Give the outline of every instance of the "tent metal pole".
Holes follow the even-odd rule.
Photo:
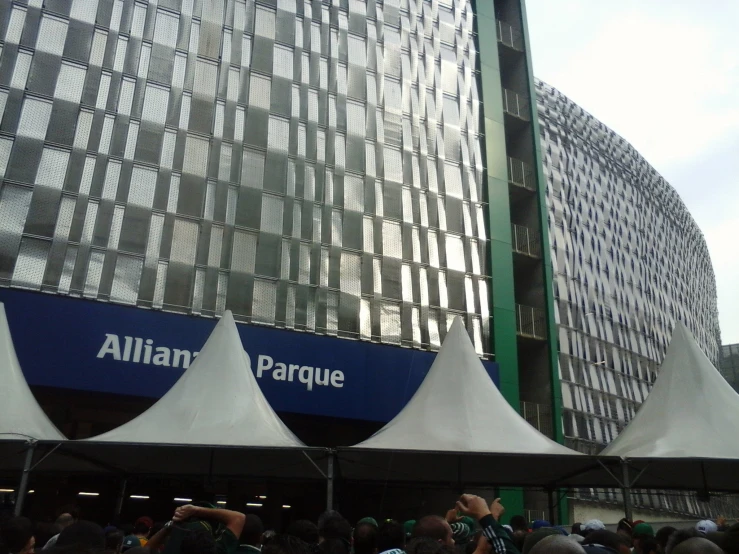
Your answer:
[[[623,479],[622,484],[622,489],[625,518],[631,522],[633,519],[633,509],[631,499],[631,488],[629,478],[629,469],[627,461],[622,459],[621,461],[622,469],[622,475]]]
[[[123,478],[120,485],[119,492],[117,497],[115,509],[115,513],[116,521],[119,521],[122,511],[125,496],[127,487],[127,478]]]
[[[27,493],[28,483],[34,453],[36,446],[36,441],[29,441],[24,464],[24,467],[20,482],[14,510],[14,514],[16,517],[21,515],[25,498]]]
[[[328,458],[327,471],[327,487],[326,491],[327,495],[326,502],[326,510],[333,510],[334,492],[334,455],[335,454],[331,453]]]
[[[556,507],[558,503],[555,503],[554,496],[554,489],[546,489],[547,496],[548,516],[550,523],[554,525],[558,524],[556,513],[557,512]]]

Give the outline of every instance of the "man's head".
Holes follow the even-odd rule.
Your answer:
[[[471,531],[469,527],[466,523],[460,522],[457,522],[450,524],[452,531],[452,537],[454,541],[455,545],[465,546],[468,543],[472,535]]]
[[[153,521],[151,517],[145,516],[141,516],[135,521],[134,526],[134,533],[136,536],[148,538],[150,532],[153,525]]]
[[[56,547],[61,549],[65,548],[69,550],[74,549],[82,551],[88,551],[95,550],[100,551],[104,549],[105,545],[105,536],[101,527],[96,523],[89,521],[77,521],[63,530],[60,534],[56,543]]]
[[[577,542],[560,535],[552,535],[544,538],[533,547],[530,552],[532,554],[584,554],[585,550]]]
[[[403,525],[394,521],[387,521],[380,525],[377,532],[377,551],[380,553],[390,550],[396,549],[403,550],[405,549],[405,533]]]
[[[542,528],[542,529],[529,533],[525,538],[522,550],[522,554],[528,554],[540,541],[549,536],[561,536],[560,532],[556,529],[552,528]]]
[[[340,519],[344,519],[339,512],[335,510],[327,510],[320,515],[318,519],[317,525],[319,530],[319,535],[320,533],[322,537],[322,531],[327,521],[339,518]]]
[[[583,535],[587,537],[591,533],[595,531],[606,530],[605,526],[602,521],[597,519],[589,520],[582,524],[581,529]]]
[[[334,539],[346,541],[350,541],[352,533],[350,524],[336,511],[330,511],[324,513],[319,520],[318,526],[319,536],[319,541]]]
[[[655,536],[655,540],[657,541],[661,554],[665,554],[667,544],[671,536],[677,529],[671,526],[666,526],[661,528],[656,532]]]
[[[717,545],[705,538],[701,537],[693,537],[681,542],[672,550],[672,554],[724,554],[723,550]]]
[[[254,514],[246,514],[245,520],[241,535],[241,543],[257,547],[262,544],[262,538],[264,531],[264,526],[260,517]]]
[[[451,527],[446,520],[438,516],[433,515],[431,516],[426,516],[417,521],[413,529],[412,536],[414,539],[423,537],[432,539],[442,544],[449,546],[454,546]]]
[[[354,530],[353,539],[354,550],[356,554],[374,554],[377,544],[377,530],[376,526],[369,522],[364,522],[357,525]]]
[[[680,544],[692,538],[700,537],[700,533],[694,528],[689,528],[685,529],[680,529],[673,532],[670,537],[665,550],[666,554],[672,554]]]
[[[57,518],[55,522],[61,531],[70,525],[75,522],[75,518],[71,514],[67,513],[61,513]]]
[[[286,534],[301,540],[308,544],[318,544],[319,538],[319,533],[317,525],[311,521],[307,520],[297,520],[289,525]]]
[[[651,525],[644,523],[639,523],[633,527],[632,534],[634,549],[637,554],[645,554],[643,551],[643,543],[649,539],[654,539],[654,531]]]
[[[69,504],[62,506],[58,512],[58,518],[64,515],[68,515],[72,518],[72,522],[78,521],[80,518],[80,510],[79,506],[72,504]]]
[[[696,524],[696,529],[700,534],[704,536],[710,533],[715,532],[719,529],[716,523],[710,520],[702,520]]]
[[[629,538],[614,532],[606,530],[600,530],[589,533],[588,535],[582,542],[583,546],[589,546],[598,545],[612,550],[621,554],[629,554],[631,547],[631,542]]]
[[[9,552],[25,554],[34,551],[35,541],[31,522],[28,518],[22,517],[14,517],[2,523],[0,527],[0,543],[3,543]]]
[[[114,554],[120,553],[124,537],[123,533],[117,529],[113,529],[105,533],[105,550],[107,553]]]
[[[408,542],[406,552],[408,554],[454,554],[455,550],[454,547],[446,545],[439,541],[428,537],[417,537]]]

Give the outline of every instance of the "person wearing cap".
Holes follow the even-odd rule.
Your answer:
[[[471,535],[471,531],[469,527],[466,523],[460,521],[451,524],[452,536],[456,545],[464,546],[468,543]]]
[[[631,539],[620,534],[604,529],[589,532],[587,537],[583,539],[582,544],[587,554],[631,554]]]
[[[655,534],[652,526],[647,523],[637,523],[632,530],[632,535],[634,550],[635,554],[648,554],[648,552],[644,552],[644,545],[647,540],[654,539]]]
[[[377,532],[378,530],[376,521],[372,518],[362,518],[354,528],[352,537],[354,550],[355,554],[375,554],[377,547]]]
[[[376,539],[376,550],[378,554],[403,554],[406,542],[406,535],[403,524],[390,520],[384,522],[378,529]]]
[[[406,539],[410,539],[412,536],[413,529],[416,523],[416,520],[408,520],[403,523],[403,526]]]
[[[142,546],[140,540],[137,536],[133,535],[128,535],[123,538],[121,549],[121,552],[124,552],[130,549],[137,547]]]
[[[596,531],[605,530],[606,528],[604,524],[601,520],[595,519],[591,519],[582,524],[581,529],[583,536],[587,537],[589,533]]]
[[[135,521],[134,526],[134,530],[133,535],[139,539],[139,546],[146,546],[149,539],[150,533],[154,523],[151,517],[145,516],[141,516]]]
[[[697,523],[695,528],[701,535],[705,536],[709,533],[717,532],[718,528],[717,524],[710,520],[702,520]]]
[[[245,522],[245,514],[230,510],[188,504],[178,507],[175,511],[173,517],[148,543],[148,548],[154,551],[166,543],[165,552],[171,547],[182,553],[191,552],[211,551],[217,554],[234,554],[239,546],[239,541]],[[171,545],[174,535],[170,536],[175,527],[182,531],[178,548]],[[213,524],[220,524],[220,528],[214,535]]]

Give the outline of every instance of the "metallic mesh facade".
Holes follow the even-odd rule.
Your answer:
[[[563,426],[567,444],[579,450],[595,452],[615,438],[635,414],[655,380],[677,319],[684,321],[710,359],[718,366],[720,342],[715,279],[704,237],[675,191],[627,142],[551,86],[539,81],[537,85],[538,107],[544,170],[547,182],[547,198],[554,281],[555,311],[559,334],[559,363],[563,403]],[[698,513],[694,498],[683,495],[668,496],[654,491],[639,491],[637,504],[678,511]],[[607,491],[600,499],[615,499],[619,492]]]
[[[467,0],[342,0],[329,3],[313,0],[161,0],[149,3],[118,0],[33,0],[0,3],[0,174],[0,284],[192,314],[216,315],[229,308],[239,320],[423,348],[438,347],[454,314],[464,315],[479,354],[490,353],[485,214],[473,5]]]

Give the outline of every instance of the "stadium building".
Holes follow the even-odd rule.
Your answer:
[[[480,358],[509,401],[545,432],[561,440],[557,363],[548,242],[534,93],[523,3],[517,0],[377,0],[328,3],[308,0],[160,0],[156,2],[113,0],[34,0],[0,2],[0,289],[23,370],[36,395],[59,428],[71,439],[93,436],[133,418],[165,392],[192,361],[218,316],[231,309],[267,400],[305,442],[316,445],[352,444],[365,438],[400,410],[422,379],[454,316],[462,315]],[[322,383],[278,378],[268,360],[315,368]],[[520,492],[507,497],[510,514],[523,510]]]
[[[562,397],[562,416],[565,444],[580,451],[595,453],[615,438],[635,414],[656,378],[676,321],[684,322],[714,365],[719,368],[720,336],[714,273],[704,237],[675,190],[626,141],[550,85],[537,80],[536,85],[548,211]],[[712,507],[697,503],[695,497],[652,491],[637,491],[634,501],[639,507],[686,515],[708,513]],[[581,491],[577,498],[615,503],[620,510],[620,491]],[[725,509],[717,499],[716,510]]]

